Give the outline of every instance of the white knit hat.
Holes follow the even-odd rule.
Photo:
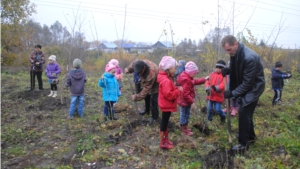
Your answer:
[[[49,60],[57,61],[56,60],[56,56],[55,55],[51,55],[49,58]]]

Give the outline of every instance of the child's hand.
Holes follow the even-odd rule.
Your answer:
[[[56,77],[56,74],[54,73],[51,74],[52,77]]]
[[[216,90],[216,89],[215,85],[212,85],[211,87],[215,92]]]
[[[178,88],[182,93],[183,90],[182,86],[179,86]]]
[[[210,76],[206,76],[208,77],[205,77],[205,80],[209,80]]]
[[[103,80],[104,80],[104,78],[103,73],[100,78]]]

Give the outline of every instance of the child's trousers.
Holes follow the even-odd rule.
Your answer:
[[[71,96],[70,106],[69,113],[70,116],[74,116],[75,111],[77,103],[78,103],[78,115],[81,117],[83,117],[84,113],[84,103],[85,99],[84,95],[80,95],[82,96]]]

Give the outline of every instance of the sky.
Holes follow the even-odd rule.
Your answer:
[[[289,48],[300,48],[300,0],[195,0],[111,0],[41,0],[31,0],[36,6],[36,13],[31,18],[35,21],[49,26],[58,21],[70,31],[70,33],[76,20],[77,25],[75,29],[84,32],[87,41],[93,41],[95,40],[111,42],[118,39],[130,40],[134,42],[145,42],[150,44],[154,44],[158,41],[172,41],[176,44],[180,43],[184,38],[195,40],[197,42],[205,37],[208,32],[216,27],[224,28],[229,27],[231,30],[231,34],[236,35],[241,32],[248,38],[247,28],[251,31],[252,35],[260,41],[262,39],[269,44],[276,43],[278,47]]]

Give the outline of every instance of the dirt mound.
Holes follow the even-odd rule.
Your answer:
[[[234,153],[225,149],[222,150],[220,149],[216,150],[214,150],[209,153],[204,159],[203,166],[203,168],[211,168],[216,169],[223,168],[227,168],[229,169],[234,168]]]
[[[60,99],[56,98],[48,97],[48,98],[44,100],[44,101],[40,103],[39,108],[41,110],[51,110],[49,111],[64,109],[64,108],[68,108],[66,103],[62,104],[61,105]]]

